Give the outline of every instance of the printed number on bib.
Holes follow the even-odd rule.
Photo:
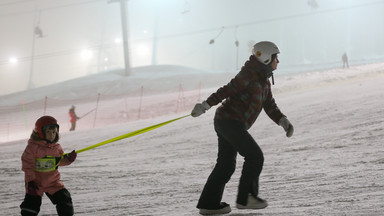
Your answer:
[[[55,170],[57,166],[56,165],[56,157],[50,156],[46,156],[43,158],[37,158],[36,161],[35,167],[35,171],[40,172],[48,172],[53,171]]]

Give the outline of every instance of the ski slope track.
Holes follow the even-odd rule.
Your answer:
[[[223,200],[232,206],[231,216],[243,216],[260,215],[264,216],[353,215],[384,216],[384,70],[383,64],[351,67],[347,70],[338,69],[320,72],[304,73],[290,77],[281,77],[275,73],[274,97],[279,107],[294,125],[295,131],[293,137],[287,138],[282,128],[273,123],[263,112],[249,131],[264,151],[265,162],[260,181],[260,197],[269,201],[269,206],[262,210],[239,210],[234,207],[243,158],[239,155],[236,171],[226,187]],[[155,215],[168,216],[199,215],[195,206],[205,182],[215,163],[217,151],[217,138],[213,128],[214,111],[218,107],[214,107],[205,114],[197,118],[188,117],[148,132],[80,153],[72,165],[59,168],[64,183],[72,195],[76,215],[86,216],[111,215]],[[21,169],[21,155],[26,145],[27,139],[0,143],[0,203],[1,215],[19,215],[19,206],[24,197],[24,175]],[[188,113],[171,115],[93,129],[62,133],[60,143],[65,151],[77,150],[126,133],[188,114]],[[44,195],[40,215],[56,215],[55,208]],[[205,89],[203,98],[216,89]],[[157,97],[168,97],[165,94]]]

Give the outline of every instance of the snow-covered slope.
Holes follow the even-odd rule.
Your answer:
[[[293,77],[281,77],[275,75],[274,96],[278,105],[295,126],[295,134],[290,138],[286,138],[283,129],[272,122],[266,115],[262,114],[250,131],[263,150],[265,158],[265,163],[261,178],[260,196],[269,201],[269,207],[263,210],[238,210],[234,207],[238,181],[241,171],[242,157],[238,155],[238,163],[236,171],[226,188],[223,200],[231,204],[234,211],[228,215],[285,215],[305,216],[310,215],[359,215],[382,216],[384,211],[384,151],[382,143],[384,136],[384,70],[381,64],[356,67],[346,70],[335,70],[318,73],[304,74]],[[81,153],[71,166],[60,168],[64,184],[72,194],[76,215],[159,215],[163,216],[198,215],[195,206],[203,186],[216,160],[217,148],[217,140],[212,123],[215,107],[198,118],[188,117],[149,132]],[[3,215],[19,215],[19,206],[24,196],[24,183],[20,157],[26,145],[26,139],[0,144],[0,182],[2,186],[0,190],[0,208]],[[174,118],[188,113],[189,112],[93,129],[62,133],[60,142],[66,152],[76,149],[80,149],[107,139]],[[55,215],[55,209],[47,197],[44,197],[40,215]],[[204,90],[205,96],[215,89]],[[168,97],[166,94],[157,97]]]
[[[47,97],[58,99],[72,99],[93,96],[99,93],[107,95],[114,95],[125,94],[141,88],[142,86],[151,88],[157,91],[157,93],[169,91],[170,88],[177,87],[181,83],[186,89],[199,85],[199,82],[202,82],[203,87],[212,87],[226,82],[234,74],[226,73],[213,73],[187,67],[170,65],[161,65],[157,66],[148,66],[133,68],[130,76],[124,76],[121,70],[97,74],[83,77],[55,84],[7,95],[0,96],[0,106],[7,106],[19,104],[22,98],[25,103],[43,99]]]

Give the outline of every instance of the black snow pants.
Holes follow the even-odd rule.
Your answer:
[[[197,205],[197,208],[212,209],[218,208],[220,204],[226,183],[228,182],[235,170],[236,166],[236,159],[237,153],[244,157],[244,161],[240,181],[238,187],[237,204],[247,205],[248,194],[252,194],[257,197],[259,189],[259,177],[263,167],[264,159],[263,153],[259,146],[248,132],[243,123],[233,120],[215,120],[214,125],[218,138],[218,154],[216,164],[213,170],[207,180]]]
[[[45,193],[54,205],[56,205],[56,209],[59,216],[70,216],[74,215],[73,203],[72,202],[71,196],[68,190],[64,188],[64,189],[58,191],[52,195]],[[34,196],[27,194],[26,193],[24,200],[20,206],[21,210],[21,215],[24,216],[36,216],[40,212],[40,208],[42,201],[42,197],[40,196]]]

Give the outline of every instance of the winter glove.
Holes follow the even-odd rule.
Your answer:
[[[27,194],[35,196],[39,195],[37,193],[38,188],[37,184],[33,181],[31,181],[27,183]]]
[[[279,125],[283,127],[286,132],[286,136],[289,137],[291,137],[293,134],[294,130],[293,126],[290,122],[286,117],[282,117],[279,121]]]
[[[66,155],[66,156],[68,160],[68,161],[73,162],[74,162],[77,156],[77,154],[74,149],[72,152]]]
[[[191,113],[192,117],[197,117],[204,113],[209,109],[210,109],[211,106],[205,101],[201,102],[203,103],[197,103],[193,109]]]

